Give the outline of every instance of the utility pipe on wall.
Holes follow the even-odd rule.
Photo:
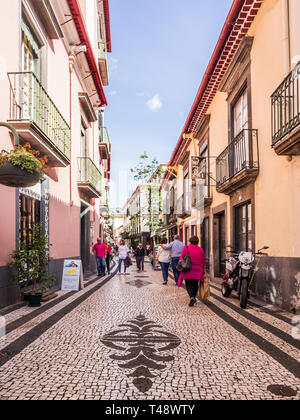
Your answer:
[[[73,67],[75,59],[75,55],[71,54],[69,57],[69,63],[70,83],[70,87],[69,85],[70,93],[70,142],[70,171],[69,175],[70,179],[70,206],[72,207],[74,203],[73,204],[72,189],[72,79]]]
[[[284,71],[286,77],[290,72],[291,70],[291,53],[290,32],[290,1],[288,0],[282,0],[282,10],[283,28],[283,32],[284,54]]]

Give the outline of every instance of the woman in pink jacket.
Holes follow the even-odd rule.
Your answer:
[[[187,255],[187,249],[190,256],[191,262],[191,270],[188,272],[182,272],[179,277],[178,286],[180,287],[184,278],[186,281],[186,288],[190,298],[190,302],[189,306],[194,306],[196,302],[196,298],[199,288],[199,281],[203,283],[204,281],[204,276],[206,273],[206,262],[204,250],[199,246],[199,238],[195,236],[189,240],[190,244],[189,246],[184,248],[181,255],[180,260]]]

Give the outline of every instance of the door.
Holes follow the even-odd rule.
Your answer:
[[[226,265],[225,261],[226,255],[226,243],[225,220],[225,211],[215,215],[214,218],[214,275],[217,277],[222,277],[226,272]]]
[[[206,217],[203,221],[202,225],[201,234],[201,245],[205,253],[206,261],[206,266],[208,273],[209,271],[209,264],[210,252],[209,227],[209,217]]]
[[[235,208],[235,248],[237,252],[244,251],[253,251],[253,240],[252,236],[253,232],[252,214],[252,207],[251,202]]]
[[[19,93],[22,107],[22,119],[32,119],[36,120],[40,114],[41,103],[38,107],[38,101],[42,99],[38,96],[39,88],[38,83],[34,76],[39,77],[39,70],[40,62],[39,58],[40,54],[40,48],[36,41],[34,36],[29,26],[22,22],[22,63],[19,83],[20,91]]]
[[[250,160],[249,151],[249,131],[245,131],[243,139],[242,136],[233,146],[231,153],[231,170],[230,175],[231,177],[241,171]],[[233,139],[237,138],[243,130],[247,130],[249,126],[248,119],[248,105],[247,88],[240,97],[237,102],[233,108]]]
[[[90,215],[88,206],[81,204],[81,228],[80,249],[80,253],[82,262],[83,270],[84,272],[89,271],[90,267]]]

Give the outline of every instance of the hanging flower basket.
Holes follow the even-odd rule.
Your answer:
[[[3,150],[0,154],[0,184],[10,187],[21,188],[31,187],[37,184],[44,174],[44,170],[46,166],[47,157],[39,158],[39,152],[31,149],[30,143],[23,146],[17,146],[9,152]]]
[[[36,171],[30,172],[26,170],[21,168],[20,166],[16,166],[9,162],[0,165],[0,184],[10,187],[21,188],[31,187],[35,185],[39,182],[41,175],[40,171]]]

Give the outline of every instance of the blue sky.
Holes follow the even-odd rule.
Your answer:
[[[110,0],[112,43],[112,53],[109,58],[110,74],[110,86],[105,89],[109,105],[106,110],[105,117],[112,145],[112,174],[111,207],[120,207],[124,205],[133,186],[128,183],[130,168],[136,164],[140,155],[146,150],[151,157],[155,157],[162,163],[168,162],[182,130],[209,61],[233,0]]]

